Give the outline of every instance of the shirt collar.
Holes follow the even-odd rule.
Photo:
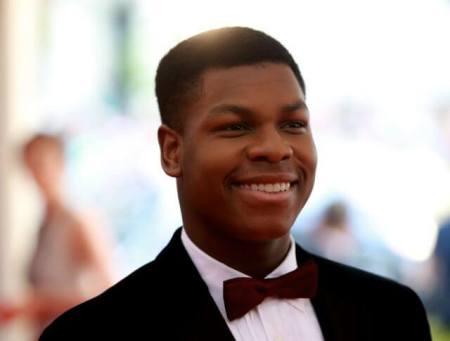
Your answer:
[[[251,277],[215,259],[207,254],[194,244],[183,228],[181,235],[182,242],[187,252],[207,286],[211,295],[223,316],[226,317],[225,308],[223,298],[223,282],[229,279],[240,277]],[[291,244],[287,255],[280,265],[264,278],[272,278],[281,276],[289,272],[294,271],[297,267],[297,261],[295,247],[295,242],[292,236],[290,236]],[[302,300],[295,300],[288,300],[292,305],[302,311],[304,310]]]

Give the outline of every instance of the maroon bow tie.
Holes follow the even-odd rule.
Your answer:
[[[223,282],[224,289],[223,293],[226,312],[227,316],[230,321],[242,317],[249,311],[261,303],[266,297],[276,297],[289,299],[296,298],[310,298],[314,297],[317,290],[318,276],[317,264],[313,261],[309,260],[293,271],[277,278],[262,279],[246,278],[235,278]]]

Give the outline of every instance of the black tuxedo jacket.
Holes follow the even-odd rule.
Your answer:
[[[210,295],[206,285],[201,278],[182,244],[179,229],[156,259],[136,271],[100,295],[68,311],[55,320],[42,334],[40,341],[61,340],[209,340],[213,341],[233,340],[232,334]],[[299,263],[311,259],[315,260],[319,269],[319,286],[317,294],[312,303],[318,318],[325,340],[332,341],[374,340],[379,341],[393,340],[424,341],[431,340],[429,328],[423,305],[415,293],[409,288],[386,279],[312,255],[297,245],[297,255]]]

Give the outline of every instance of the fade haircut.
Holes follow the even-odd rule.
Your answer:
[[[305,95],[305,84],[297,64],[289,52],[279,41],[260,31],[244,27],[226,27],[204,32],[182,41],[169,51],[160,61],[156,75],[156,94],[162,123],[179,131],[183,131],[183,107],[196,100],[200,96],[201,78],[204,72],[211,69],[221,69],[267,62],[281,64],[285,64],[291,68]]]

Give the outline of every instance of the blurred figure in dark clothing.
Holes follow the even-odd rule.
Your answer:
[[[446,327],[450,328],[450,219],[447,219],[440,228],[434,254],[434,263],[436,271],[436,286],[432,303],[432,309],[435,310]]]

